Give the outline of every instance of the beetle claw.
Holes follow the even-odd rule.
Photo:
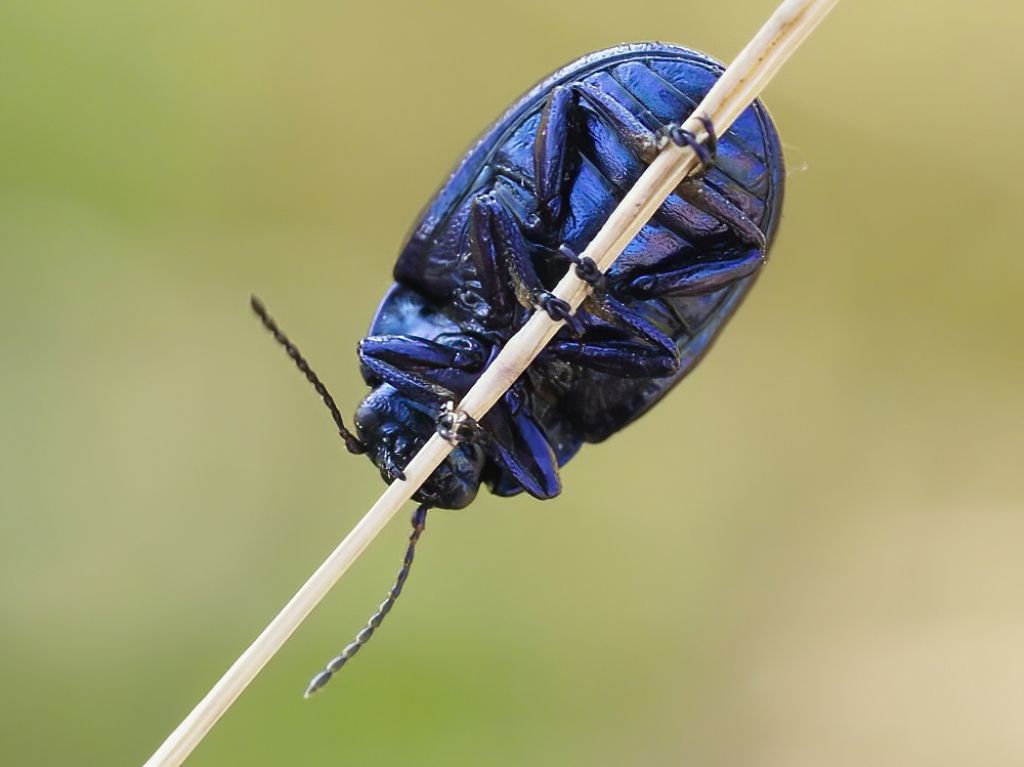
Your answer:
[[[568,321],[572,315],[572,309],[569,303],[549,292],[545,291],[540,291],[535,298],[537,307],[544,310],[553,321]]]
[[[692,176],[698,176],[706,172],[716,162],[718,138],[713,124],[711,120],[705,116],[701,115],[696,118],[701,122],[707,135],[703,141],[699,140],[694,133],[682,128],[680,124],[674,123],[668,125],[659,131],[659,148],[663,148],[669,141],[681,147],[690,147],[696,154],[700,164]]]
[[[577,254],[564,243],[558,247],[559,254],[571,261],[575,266],[575,272],[578,277],[596,290],[600,289],[604,283],[604,275],[594,260],[588,256],[581,256]]]

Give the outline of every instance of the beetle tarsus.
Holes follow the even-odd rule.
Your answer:
[[[603,285],[604,275],[594,260],[588,256],[581,256],[577,254],[570,248],[567,245],[563,244],[558,247],[558,252],[574,264],[575,275],[595,289]]]
[[[704,173],[714,164],[717,153],[718,138],[712,120],[702,115],[697,117],[703,126],[707,135],[703,141],[698,139],[694,133],[682,128],[680,124],[674,123],[667,126],[660,131],[660,147],[670,141],[680,147],[689,147],[694,151],[700,164],[698,168],[692,175],[700,175]]]
[[[583,331],[583,326],[575,316],[571,306],[568,302],[547,291],[540,291],[535,298],[536,306],[547,313],[554,322],[564,322],[572,335],[579,336]]]
[[[436,420],[437,433],[444,439],[453,445],[458,445],[464,442],[475,441],[482,429],[476,421],[464,411],[457,408],[453,401],[446,401],[443,406]]]
[[[546,312],[553,321],[568,321],[572,316],[572,309],[569,303],[549,292],[544,291],[539,293],[536,299],[537,306]]]

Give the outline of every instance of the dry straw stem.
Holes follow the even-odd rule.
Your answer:
[[[405,468],[406,480],[393,482],[371,509],[201,701],[148,760],[145,767],[169,767],[181,764],[228,708],[389,521],[454,448],[435,433]],[[839,0],[785,0],[723,74],[693,114],[707,116],[723,134]],[[669,142],[630,190],[583,253],[605,272],[678,184],[698,165],[692,149]],[[479,420],[525,370],[564,323],[552,320],[544,311],[537,311],[487,368],[458,407],[469,416]],[[570,270],[553,291],[575,310],[588,294],[589,286]],[[683,126],[702,140],[707,136],[702,123],[692,115]]]

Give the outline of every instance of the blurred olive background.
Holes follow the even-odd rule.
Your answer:
[[[1019,765],[1024,759],[1024,478],[1024,266],[1020,245],[1023,9],[989,0],[970,4],[843,3],[765,94],[786,146],[790,171],[783,229],[761,282],[707,361],[669,400],[609,443],[585,450],[564,472],[565,494],[550,503],[482,497],[465,512],[433,513],[406,596],[376,640],[322,697],[303,702],[304,682],[360,628],[397,571],[408,526],[397,520],[202,744],[189,764],[200,765],[963,765]],[[9,765],[135,765],[149,755],[378,495],[382,483],[366,460],[348,456],[311,391],[249,314],[248,295],[260,293],[350,411],[363,393],[353,351],[384,288],[408,225],[472,139],[530,84],[580,54],[626,40],[669,39],[730,59],[775,6],[772,0],[740,3],[596,2],[444,3],[8,2],[0,13],[0,499],[0,761]]]

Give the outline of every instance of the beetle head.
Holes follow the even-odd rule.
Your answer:
[[[362,402],[355,413],[355,426],[370,458],[380,471],[385,481],[389,482],[401,474],[402,470],[436,430],[436,417],[386,383],[376,388]],[[456,447],[423,485],[414,498],[435,507],[456,509],[465,507],[474,500],[479,488],[485,461],[483,451],[476,445],[463,443]]]

